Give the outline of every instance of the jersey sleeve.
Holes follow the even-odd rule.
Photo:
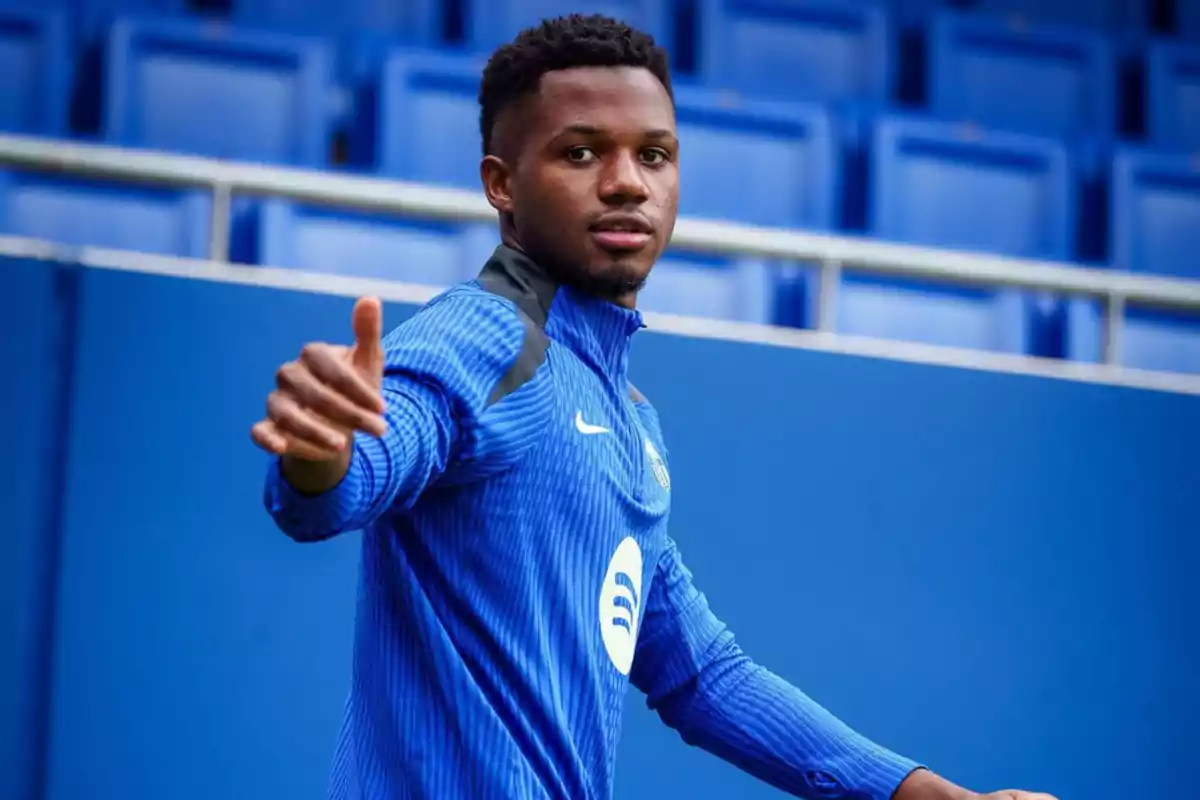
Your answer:
[[[798,797],[850,797],[888,800],[906,776],[920,765],[893,753],[858,734],[791,684],[752,662],[737,645],[731,632],[711,611],[704,595],[697,590],[674,542],[669,539],[658,561],[640,633],[630,680],[647,696],[648,704],[668,726],[678,731],[685,742],[714,754],[783,791]]]
[[[390,509],[410,509],[424,490],[443,477],[469,473],[474,480],[512,465],[537,439],[550,391],[538,374],[541,363],[531,327],[509,300],[486,292],[457,289],[439,297],[384,337],[385,371],[382,385],[387,432],[379,438],[357,431],[349,471],[338,485],[320,495],[307,496],[294,489],[282,475],[280,458],[270,461],[263,500],[276,525],[294,539],[311,542],[368,526]],[[513,413],[495,413],[504,402],[514,406]]]

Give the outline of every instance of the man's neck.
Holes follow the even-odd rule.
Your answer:
[[[556,269],[554,265],[546,263],[544,259],[540,259],[531,254],[517,241],[516,237],[508,226],[501,225],[501,242],[506,246],[524,255],[536,264],[557,283],[570,286],[586,294],[629,310],[635,310],[637,306],[638,291],[606,291],[587,281],[574,280],[562,269]]]

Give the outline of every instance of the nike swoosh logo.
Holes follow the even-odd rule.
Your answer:
[[[589,424],[584,421],[582,415],[582,410],[577,412],[575,420],[575,426],[578,432],[585,435],[591,435],[612,433],[611,429],[601,426]]]

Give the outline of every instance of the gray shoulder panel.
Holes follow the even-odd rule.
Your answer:
[[[556,283],[530,259],[522,253],[504,245],[500,245],[484,267],[478,279],[485,290],[507,298],[515,303],[522,312],[541,328],[545,327],[551,306],[558,288]]]
[[[633,385],[629,383],[629,395],[632,402],[636,404],[643,404],[648,403],[648,399]]]
[[[516,359],[495,386],[489,396],[487,404],[490,407],[515,391],[532,379],[545,360],[549,344],[549,338],[541,328],[518,307],[518,311],[525,325],[525,334],[521,350]]]
[[[485,266],[479,277],[479,283],[487,291],[511,300],[516,306],[525,328],[525,335],[520,353],[489,395],[488,406],[492,406],[531,380],[544,362],[549,345],[549,339],[544,329],[557,286],[523,254],[501,244]]]

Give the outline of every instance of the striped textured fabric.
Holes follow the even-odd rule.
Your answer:
[[[280,528],[299,541],[314,541],[361,529],[363,547],[352,683],[332,769],[330,798],[607,799],[611,794],[624,696],[631,682],[681,737],[800,797],[888,799],[915,764],[863,739],[794,688],[746,659],[695,587],[667,530],[671,478],[656,412],[627,382],[630,337],[643,325],[639,314],[552,283],[527,257],[502,245],[476,280],[451,288],[385,337],[388,434],[379,439],[359,434],[350,471],[338,486],[320,496],[300,496],[281,476],[277,460],[266,477],[265,504]]]

